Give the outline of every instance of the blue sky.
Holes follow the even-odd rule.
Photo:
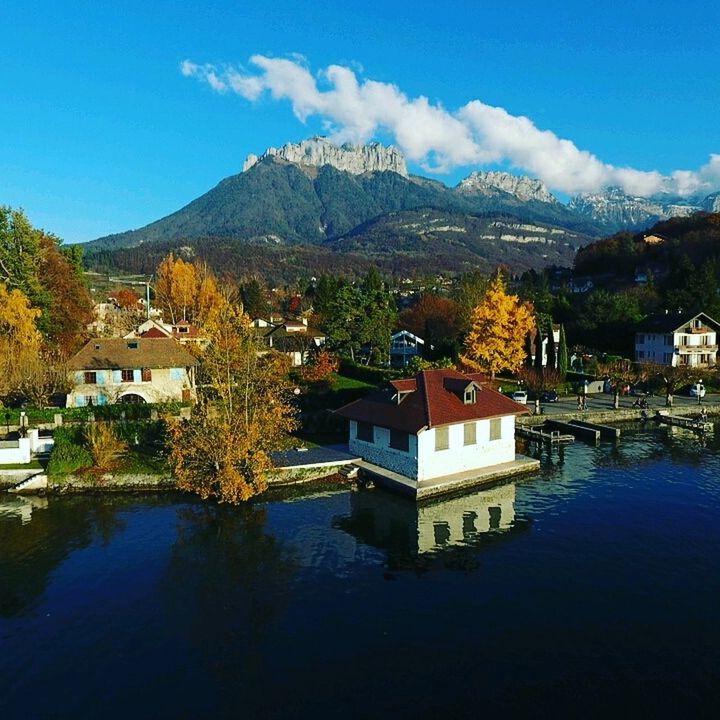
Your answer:
[[[629,191],[668,189],[687,192],[720,189],[720,119],[719,54],[716,35],[720,22],[720,4],[713,2],[629,2],[621,3],[430,1],[371,3],[348,0],[177,3],[161,0],[117,3],[4,0],[0,64],[3,92],[0,98],[0,204],[24,208],[33,223],[72,243],[138,227],[176,210],[229,175],[239,172],[246,155],[318,134],[359,141],[375,139],[400,145],[409,157],[410,170],[454,184],[475,169],[505,168],[539,177],[563,195],[608,184],[624,184]]]

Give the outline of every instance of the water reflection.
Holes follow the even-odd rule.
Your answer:
[[[477,548],[482,544],[527,527],[529,523],[515,517],[515,484],[511,483],[464,495],[441,499],[421,504],[380,490],[360,491],[350,496],[350,516],[338,517],[333,522],[333,527],[343,530],[363,543],[386,551],[388,569],[413,569],[422,571],[441,566],[468,570],[476,568],[479,563]]]
[[[114,497],[47,498],[32,496],[5,496],[0,496],[0,605],[0,616],[10,617],[31,612],[43,596],[52,573],[77,549],[87,547],[98,538],[106,546],[112,538],[124,525],[117,513],[128,505],[129,499]]]
[[[31,521],[34,510],[46,510],[48,506],[47,498],[38,496],[0,495],[0,518],[18,518],[24,526]]]
[[[267,509],[255,506],[231,507],[208,503],[178,508],[177,538],[172,547],[168,566],[161,584],[162,604],[167,610],[165,619],[169,627],[182,627],[194,651],[201,656],[204,667],[212,668],[214,675],[230,679],[246,672],[257,671],[261,663],[261,650],[287,604],[291,578],[297,569],[290,549],[280,538],[266,532]]]

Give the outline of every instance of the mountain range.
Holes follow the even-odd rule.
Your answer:
[[[307,247],[305,260],[333,264],[330,256],[350,253],[387,269],[389,264],[399,273],[398,258],[407,260],[405,268],[425,265],[431,257],[433,269],[456,272],[482,265],[508,264],[516,271],[553,264],[571,265],[577,249],[600,237],[622,229],[638,230],[668,217],[720,209],[720,193],[689,200],[668,196],[647,198],[626,196],[619,188],[572,198],[567,205],[557,200],[540,180],[499,172],[474,172],[455,187],[409,173],[400,150],[378,144],[336,146],[325,138],[317,137],[247,157],[242,172],[224,179],[217,186],[179,210],[140,229],[100,238],[85,245],[90,264],[123,268],[131,257],[136,271],[141,260],[131,249],[141,247],[149,263],[159,252],[181,247],[207,259],[223,247],[225,256],[281,257],[280,248]]]

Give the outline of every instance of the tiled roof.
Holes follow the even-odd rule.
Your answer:
[[[165,338],[169,337],[168,334],[158,327],[151,327],[150,329],[140,334],[138,337],[145,338],[150,338],[154,339]]]
[[[335,412],[340,416],[359,421],[412,433],[426,428],[507,415],[517,415],[529,412],[528,408],[488,387],[481,386],[479,374],[466,375],[450,369],[425,370],[413,378],[392,381],[387,388],[344,406]],[[464,404],[463,393],[472,383],[476,389],[476,402],[471,404]],[[397,392],[408,394],[398,403]]]
[[[659,313],[649,316],[639,324],[637,328],[639,332],[664,333],[679,332],[695,318],[699,318],[710,327],[714,329],[720,329],[720,324],[712,318],[703,312],[695,313],[676,311],[674,312]]]
[[[197,365],[197,359],[172,338],[134,338],[128,339],[106,338],[97,338],[89,341],[69,362],[68,367],[73,370],[115,369],[146,367],[154,368],[187,367]]]

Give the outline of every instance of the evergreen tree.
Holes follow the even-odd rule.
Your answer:
[[[542,361],[543,357],[543,336],[539,320],[537,320],[535,328],[535,344],[534,367],[538,370],[542,370],[543,365]]]
[[[557,347],[554,339],[553,324],[551,320],[548,325],[548,333],[547,356],[547,367],[553,370],[557,368]]]
[[[558,354],[558,369],[562,379],[564,381],[567,375],[569,364],[568,350],[565,329],[563,324],[560,327]]]

